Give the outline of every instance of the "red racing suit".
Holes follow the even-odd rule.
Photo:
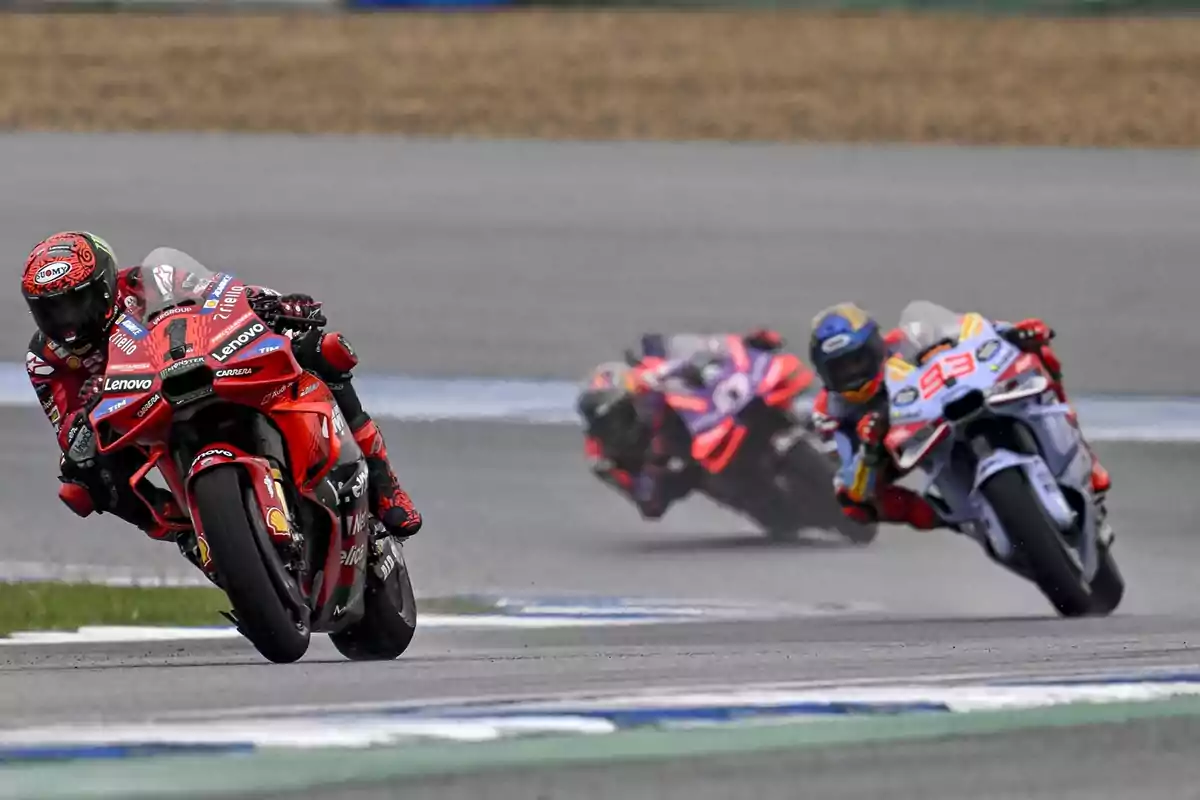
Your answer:
[[[39,331],[32,337],[26,359],[28,375],[42,408],[53,427],[61,452],[62,483],[87,491],[59,495],[76,513],[86,517],[93,510],[106,511],[136,526],[154,538],[167,538],[146,506],[131,492],[127,481],[145,461],[134,449],[98,455],[88,415],[101,390],[107,359],[107,339],[98,345],[87,344],[73,349],[51,340]],[[381,433],[363,408],[351,383],[351,371],[358,362],[352,348],[339,333],[326,333],[318,337],[297,336],[292,347],[300,367],[313,371],[327,383],[369,465],[371,494],[376,513],[392,532],[410,535],[420,530],[422,519],[394,476]],[[119,309],[137,312],[143,307],[144,295],[140,285],[140,266],[120,270],[117,283]],[[170,494],[144,479],[137,488],[166,517],[178,517],[181,513]],[[281,297],[280,293],[265,286],[247,285],[246,295],[253,305],[256,300]],[[320,305],[299,295],[301,309]]]
[[[879,390],[873,397],[859,404],[851,403],[840,395],[822,388],[814,401],[812,415],[814,427],[824,438],[835,442],[841,464],[834,481],[834,489],[846,515],[861,522],[878,521],[905,523],[917,529],[934,529],[945,525],[938,511],[917,492],[895,485],[896,473],[890,459],[881,458],[882,442],[889,419],[888,397],[885,383],[881,380]],[[993,321],[997,331],[1022,349],[1039,354],[1054,381],[1053,388],[1063,403],[1068,402],[1062,379],[1061,362],[1048,343],[1053,334],[1042,320],[1029,319],[1015,324]],[[1093,454],[1093,487],[1098,493],[1109,489],[1109,475]],[[901,330],[893,329],[884,337],[888,356],[900,354],[905,339]]]

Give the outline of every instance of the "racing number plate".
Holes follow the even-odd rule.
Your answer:
[[[952,378],[956,379],[970,374],[975,371],[977,365],[973,353],[965,352],[944,357],[933,364],[922,374],[919,384],[923,399],[928,400],[945,388],[947,380]]]

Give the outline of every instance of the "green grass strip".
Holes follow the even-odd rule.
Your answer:
[[[1200,714],[1200,698],[1186,697],[1163,701],[1067,704],[1040,709],[868,716],[768,725],[723,726],[686,730],[633,730],[614,734],[534,737],[473,744],[423,743],[365,749],[336,748],[305,750],[267,749],[251,755],[175,756],[8,766],[0,769],[0,800],[67,800],[71,798],[122,798],[208,797],[310,789],[323,786],[359,784],[496,770],[595,764],[615,765],[842,746],[857,744],[995,734],[1033,728],[1063,728]]]
[[[127,625],[206,626],[229,624],[219,615],[220,611],[230,607],[223,593],[215,589],[200,587],[112,587],[95,584],[66,584],[50,582],[0,583],[0,636],[20,631],[49,630],[73,630],[86,625]]]
[[[137,625],[182,627],[228,625],[219,612],[231,608],[225,594],[216,588],[196,587],[135,587],[80,583],[20,582],[0,584],[0,637],[23,631],[74,630],[82,626],[101,625]],[[485,602],[471,598],[419,598],[417,611],[432,614],[471,614],[494,613],[495,609]]]

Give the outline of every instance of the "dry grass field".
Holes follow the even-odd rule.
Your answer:
[[[0,127],[12,130],[198,130],[391,133],[509,137],[948,142],[1096,146],[1200,146],[1200,20],[1070,20],[804,13],[509,11],[473,14],[256,15],[0,14]]]

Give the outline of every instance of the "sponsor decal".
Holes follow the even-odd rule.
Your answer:
[[[299,397],[303,397],[317,390],[321,386],[320,382],[314,379],[309,381],[299,395]]]
[[[174,291],[175,268],[171,265],[167,264],[158,264],[152,268],[152,276],[159,292],[159,296],[163,298],[168,298],[172,296]]]
[[[211,357],[220,363],[224,363],[231,356],[249,343],[265,333],[268,328],[260,321],[255,321],[240,330],[211,353]]]
[[[108,372],[122,373],[135,372],[143,370],[147,370],[151,368],[151,364],[147,362],[121,362],[123,363],[111,364],[108,368]]]
[[[826,353],[831,353],[849,344],[852,340],[852,335],[843,333],[831,337],[824,342],[821,347],[822,351]]]
[[[344,433],[346,428],[346,423],[339,407],[335,405],[333,411],[333,421],[335,433],[340,434]]]
[[[185,371],[195,366],[203,364],[206,360],[202,357],[195,357],[177,361],[160,371],[159,375],[163,378]]]
[[[195,308],[191,306],[174,306],[156,313],[151,319],[149,324],[157,324],[163,320],[175,315],[194,312]]]
[[[228,368],[216,370],[214,374],[216,378],[238,377],[252,374],[257,371],[257,368],[251,367],[241,367],[237,368]]]
[[[993,338],[985,342],[976,349],[976,356],[979,362],[986,362],[994,358],[1001,348],[1001,340]]]
[[[187,291],[202,291],[211,283],[210,279],[204,278],[199,274],[194,272],[187,272],[184,278],[181,282],[181,288]]]
[[[54,368],[31,351],[27,353],[26,362],[27,372],[32,376],[48,376],[54,374]]]
[[[130,311],[136,310],[138,303],[137,298],[132,295],[127,295],[124,300],[124,304],[126,309]]]
[[[218,332],[210,336],[209,340],[219,340],[223,339],[249,321],[257,316],[252,312],[247,312],[232,322],[227,325]]]
[[[393,554],[390,550],[383,554],[376,565],[376,575],[381,581],[386,580],[397,567],[397,563]]]
[[[76,426],[69,435],[69,445],[68,454],[73,462],[82,466],[88,466],[95,456],[94,435],[92,427],[86,424]]]
[[[356,498],[361,497],[366,488],[367,474],[365,471],[359,474],[351,488],[352,495]]]
[[[265,344],[256,349],[253,353],[253,355],[264,355],[281,349],[282,344]]]
[[[113,377],[106,378],[104,385],[104,393],[109,394],[129,393],[150,390],[155,382],[152,375],[135,375],[121,378]]]
[[[114,348],[128,356],[133,354],[138,346],[136,341],[120,332],[115,332],[110,338],[110,342]]]
[[[261,401],[259,406],[265,406],[277,399],[285,392],[288,387],[288,384],[284,384],[265,395]]]
[[[62,261],[48,264],[39,269],[35,276],[35,283],[39,285],[43,285],[51,283],[66,275],[71,269],[71,265]]]
[[[221,298],[214,315],[219,319],[229,319],[232,315],[239,299],[246,290],[245,285],[238,285],[229,289]]]
[[[210,568],[212,564],[211,553],[209,546],[202,531],[197,530],[196,536],[199,555],[202,566],[206,569]]]
[[[147,334],[146,329],[135,319],[123,313],[118,320],[118,326],[135,339],[143,339]]]
[[[892,404],[898,407],[902,407],[910,405],[916,402],[919,397],[919,391],[914,387],[910,386],[902,389],[893,396],[892,400]]]
[[[272,508],[268,511],[267,518],[267,523],[272,535],[277,537],[290,536],[291,531],[286,517],[280,509],[276,508]]]
[[[140,419],[146,416],[153,407],[162,399],[160,393],[156,393],[150,397],[138,411],[135,416],[135,418]]]
[[[367,525],[368,515],[365,510],[355,513],[352,520],[351,528],[348,534],[349,538],[356,538],[359,534],[363,532]]]
[[[103,402],[98,405],[92,416],[93,419],[100,419],[110,415],[122,409],[131,402],[131,398],[127,396],[122,398],[109,400]]]
[[[356,544],[347,551],[341,552],[341,564],[344,566],[356,566],[362,561],[365,554],[365,545],[360,544]]]
[[[264,486],[267,490],[271,498],[275,499],[275,483],[271,476],[264,476],[263,479]]]
[[[212,448],[203,451],[196,455],[192,462],[191,469],[194,469],[199,464],[203,466],[214,458],[221,457],[232,459],[236,456],[229,450],[217,448]]]
[[[204,307],[201,313],[206,314],[212,313],[218,306],[218,299],[224,291],[233,277],[231,274],[221,273],[216,276],[216,283],[205,299]]]

